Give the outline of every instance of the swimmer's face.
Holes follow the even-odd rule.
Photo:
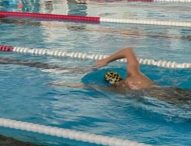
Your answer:
[[[122,80],[118,82],[113,85],[111,85],[119,89],[124,89],[127,90],[125,89],[129,90],[132,89],[127,85],[129,84],[126,84],[125,80]]]

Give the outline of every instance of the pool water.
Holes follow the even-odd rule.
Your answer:
[[[141,142],[153,145],[169,145],[178,146],[183,145],[187,146],[191,144],[191,140],[190,136],[191,132],[191,106],[189,102],[179,105],[160,100],[153,97],[141,96],[133,96],[130,94],[122,94],[101,90],[97,88],[75,88],[71,85],[81,84],[84,76],[88,74],[87,69],[95,65],[95,62],[90,60],[85,61],[76,59],[35,56],[8,53],[0,53],[0,57],[6,57],[24,60],[36,61],[56,65],[67,68],[65,72],[61,72],[54,70],[17,65],[9,64],[0,66],[0,117],[41,124],[71,129]],[[169,27],[122,24],[99,24],[101,25],[64,22],[44,21],[28,19],[0,19],[0,44],[6,44],[15,46],[37,48],[60,49],[66,51],[70,51],[83,52],[97,54],[109,54],[121,48],[128,47],[133,47],[136,53],[139,57],[159,60],[160,59],[179,62],[177,63],[191,62],[190,56],[191,52],[190,48],[191,44],[190,28]],[[191,19],[191,6],[185,4],[143,3],[127,3],[126,1],[114,2],[101,2],[91,1],[86,5],[79,5],[65,1],[58,1],[52,2],[48,5],[43,1],[24,1],[23,7],[18,7],[19,0],[8,4],[8,1],[0,1],[0,10],[19,11],[42,12],[65,14],[72,14],[96,16],[116,18],[132,18],[187,21]],[[159,85],[176,87],[191,90],[191,69],[171,69],[142,65],[141,70]],[[71,145],[91,145],[91,144],[62,139],[43,135],[1,128],[0,134],[9,136],[34,143],[54,146]],[[111,64],[105,68],[125,68],[126,64],[116,62]],[[62,86],[56,86],[57,82],[63,84]],[[93,82],[93,76],[89,78]]]

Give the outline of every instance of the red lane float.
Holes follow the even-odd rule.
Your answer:
[[[31,18],[44,19],[48,20],[69,21],[81,22],[92,23],[100,23],[100,17],[95,17],[85,16],[71,15],[67,15],[53,14],[49,14],[37,13],[21,12],[14,12],[0,11],[0,18],[7,17],[16,17],[27,18]]]
[[[1,45],[0,46],[0,51],[3,52],[12,52],[14,47],[13,46]]]

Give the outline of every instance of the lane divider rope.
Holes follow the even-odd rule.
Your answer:
[[[48,20],[69,21],[73,21],[91,23],[100,23],[100,18],[98,17],[85,16],[71,15],[52,14],[38,13],[22,12],[14,12],[4,11],[0,11],[0,18],[9,17],[26,18],[30,18],[43,19]]]
[[[191,22],[187,21],[188,22],[174,21],[165,21],[153,20],[129,19],[122,19],[104,18],[99,17],[83,16],[69,15],[51,14],[38,13],[20,12],[14,12],[0,11],[0,18],[8,17],[31,18],[47,20],[51,20],[66,21],[80,22],[93,23],[102,23],[100,22],[109,23],[114,23],[133,24],[150,25],[167,26],[186,27],[191,27]]]
[[[90,54],[78,52],[68,52],[60,50],[52,49],[42,49],[32,48],[34,49],[28,48],[16,47],[5,45],[0,45],[0,52],[13,52],[23,54],[28,54],[41,56],[45,56],[62,57],[67,57],[71,58],[82,59],[99,60],[108,56],[108,55]],[[150,65],[167,68],[173,68],[190,69],[191,67],[191,63],[177,63],[174,61],[156,60],[152,59],[148,59],[138,58],[140,64],[146,65]],[[118,61],[122,62],[126,62],[126,59],[121,59]]]
[[[112,146],[146,146],[146,144],[136,142],[128,140],[125,140],[117,138],[99,135],[93,134],[88,133],[74,130],[67,129],[54,127],[37,124],[33,124],[33,123],[19,121],[8,119],[0,118],[0,126],[3,127],[9,128],[26,131],[38,133],[53,136],[70,139],[73,140],[87,142],[95,144],[107,145]]]
[[[115,23],[133,24],[149,25],[165,26],[169,26],[184,27],[191,27],[191,22],[187,22],[171,21],[167,21],[151,20],[147,20],[131,19],[122,19],[106,18],[100,18],[100,22]]]
[[[168,3],[191,3],[191,0],[128,0],[128,2],[155,2]]]

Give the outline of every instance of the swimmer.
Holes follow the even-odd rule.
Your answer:
[[[125,58],[127,61],[127,75],[126,79],[120,79],[119,75],[116,73],[110,73],[105,75],[106,82],[112,80],[112,76],[114,76],[118,78],[116,81],[112,81],[112,83],[111,84],[117,88],[126,88],[134,90],[146,89],[151,88],[156,86],[153,82],[140,71],[139,67],[139,63],[135,54],[134,53],[132,48],[125,48],[113,54],[108,57],[97,61],[96,66],[98,68],[100,68],[116,60]]]
[[[139,67],[139,63],[136,56],[135,55],[132,48],[125,48],[103,59],[97,61],[96,64],[96,68],[100,68],[118,59],[126,58],[128,66],[127,67],[127,76],[124,80],[117,72],[107,72],[104,77],[106,82],[107,82],[112,86],[101,86],[94,84],[86,84],[86,85],[79,83],[72,83],[74,84],[63,82],[54,82],[49,84],[49,85],[54,86],[69,87],[74,88],[91,88],[97,90],[109,91],[123,94],[127,94],[142,96],[147,96],[160,99],[161,100],[171,103],[176,104],[182,104],[189,103],[190,106],[191,104],[191,90],[178,88],[174,87],[162,87],[157,85],[140,71]],[[83,68],[79,68],[75,67],[76,68],[68,67],[62,67],[57,65],[53,65],[45,63],[37,62],[32,62],[28,60],[23,60],[1,57],[0,58],[0,64],[12,64],[25,66],[51,70],[56,73],[57,71],[62,74],[62,70],[64,74],[78,73],[84,74],[88,72],[91,72],[93,68],[89,68],[87,67]]]
[[[138,94],[142,96],[148,96],[160,99],[166,101],[170,103],[174,103],[178,104],[188,102],[191,104],[191,90],[189,90],[173,87],[161,87],[157,85],[150,79],[140,71],[140,68],[139,63],[135,54],[134,53],[132,48],[125,48],[103,59],[97,61],[96,63],[96,67],[99,68],[105,66],[111,62],[116,61],[116,60],[125,58],[127,61],[127,75],[125,79],[122,79],[120,75],[116,72],[112,72],[112,71],[106,73],[104,79],[105,77],[105,81],[109,83],[114,90],[122,91],[124,91],[120,93],[129,93]]]

